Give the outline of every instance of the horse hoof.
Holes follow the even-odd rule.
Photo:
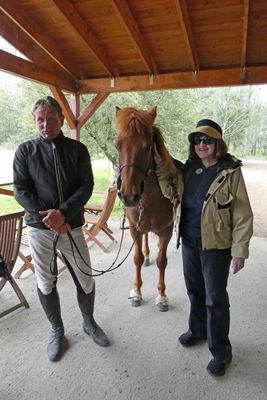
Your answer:
[[[158,310],[162,312],[164,312],[168,311],[168,304],[166,303],[158,303],[157,306]]]
[[[133,307],[137,307],[141,305],[142,303],[142,297],[141,292],[138,291],[134,289],[133,290],[132,289],[128,298],[130,299],[131,304]]]
[[[137,307],[141,306],[142,302],[140,299],[131,299],[131,304],[133,307]]]
[[[167,296],[163,295],[165,296],[158,296],[156,300],[156,304],[159,311],[163,312],[168,311],[168,300]]]

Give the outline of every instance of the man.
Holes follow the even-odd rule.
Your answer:
[[[34,264],[37,281],[37,290],[40,301],[47,317],[51,324],[52,329],[48,345],[48,356],[51,361],[56,361],[62,356],[64,340],[64,327],[61,317],[59,297],[56,287],[57,277],[55,262],[56,258],[56,249],[60,250],[64,257],[77,289],[77,299],[83,318],[83,329],[99,346],[106,346],[110,343],[104,332],[96,323],[93,316],[95,291],[95,282],[91,275],[89,252],[81,228],[84,222],[83,215],[83,207],[92,194],[94,183],[90,157],[86,146],[79,142],[64,136],[61,130],[64,120],[61,107],[53,97],[47,96],[36,101],[32,112],[35,124],[40,136],[36,139],[26,141],[19,146],[15,154],[13,169],[14,173],[14,195],[16,199],[25,209],[25,220],[28,231],[29,242]]]

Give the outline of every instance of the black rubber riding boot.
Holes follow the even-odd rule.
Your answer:
[[[102,329],[98,326],[93,317],[94,308],[95,288],[91,293],[87,294],[82,294],[84,293],[77,292],[77,296],[78,302],[83,318],[83,328],[86,333],[91,336],[95,343],[99,345],[104,347],[109,345],[109,341],[106,335]]]
[[[61,318],[60,305],[58,293],[56,288],[53,288],[51,294],[45,295],[41,292],[39,288],[37,288],[38,295],[42,306],[49,321],[50,321],[52,329],[47,348],[48,358],[49,356],[50,361],[57,361],[61,357],[63,349],[64,337],[64,328],[63,323]]]

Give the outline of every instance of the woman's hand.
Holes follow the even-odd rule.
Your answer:
[[[235,256],[232,260],[232,269],[234,274],[235,274],[243,268],[245,263],[245,259],[243,258],[235,258]]]

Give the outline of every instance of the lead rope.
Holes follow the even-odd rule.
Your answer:
[[[140,225],[143,211],[144,211],[144,207],[140,205],[139,212],[138,221],[136,225],[136,233],[132,244],[129,250],[126,255],[120,263],[114,266],[119,256],[122,246],[124,235],[124,227],[126,219],[125,208],[122,223],[122,231],[120,243],[118,251],[116,256],[114,260],[110,266],[105,270],[98,270],[91,267],[84,259],[79,249],[70,232],[67,233],[70,241],[70,244],[74,260],[77,267],[83,274],[89,276],[94,277],[102,275],[108,272],[112,272],[120,267],[128,257],[132,250],[136,241],[138,233],[140,229]],[[61,205],[64,201],[63,192],[62,187],[59,168],[60,161],[59,161],[57,149],[54,143],[51,142],[52,146],[56,178],[60,201]],[[50,272],[56,276],[58,275],[57,256],[57,248],[56,248],[59,237],[56,233],[53,240],[53,254],[50,263]],[[83,271],[79,266],[75,254],[74,247],[78,254],[85,265],[92,271],[97,272],[94,274]]]
[[[68,233],[70,241],[72,251],[76,266],[83,274],[92,277],[96,277],[115,270],[119,268],[124,262],[127,258],[131,252],[133,248],[136,241],[139,229],[139,225],[136,229],[136,234],[132,244],[126,255],[122,260],[122,261],[115,266],[114,265],[116,262],[119,256],[122,246],[124,234],[124,225],[126,220],[125,215],[125,209],[122,221],[122,226],[121,230],[122,230],[121,238],[119,248],[116,256],[114,260],[110,266],[105,270],[98,270],[93,268],[89,265],[86,262],[82,256],[77,245],[72,236],[70,233]],[[97,272],[93,274],[83,271],[79,266],[75,256],[74,247],[85,265],[92,271]],[[141,221],[141,217],[143,210],[142,206],[141,208],[140,206],[139,219],[138,223],[139,222]]]
[[[60,162],[59,161],[57,149],[54,143],[52,141],[51,143],[53,155],[54,163],[56,178],[57,185],[60,203],[61,205],[64,201],[64,199],[61,180],[60,175],[59,166]],[[57,244],[59,237],[60,236],[56,234],[54,235],[53,244],[53,252],[52,257],[50,261],[50,272],[57,277],[58,273],[57,256]]]

